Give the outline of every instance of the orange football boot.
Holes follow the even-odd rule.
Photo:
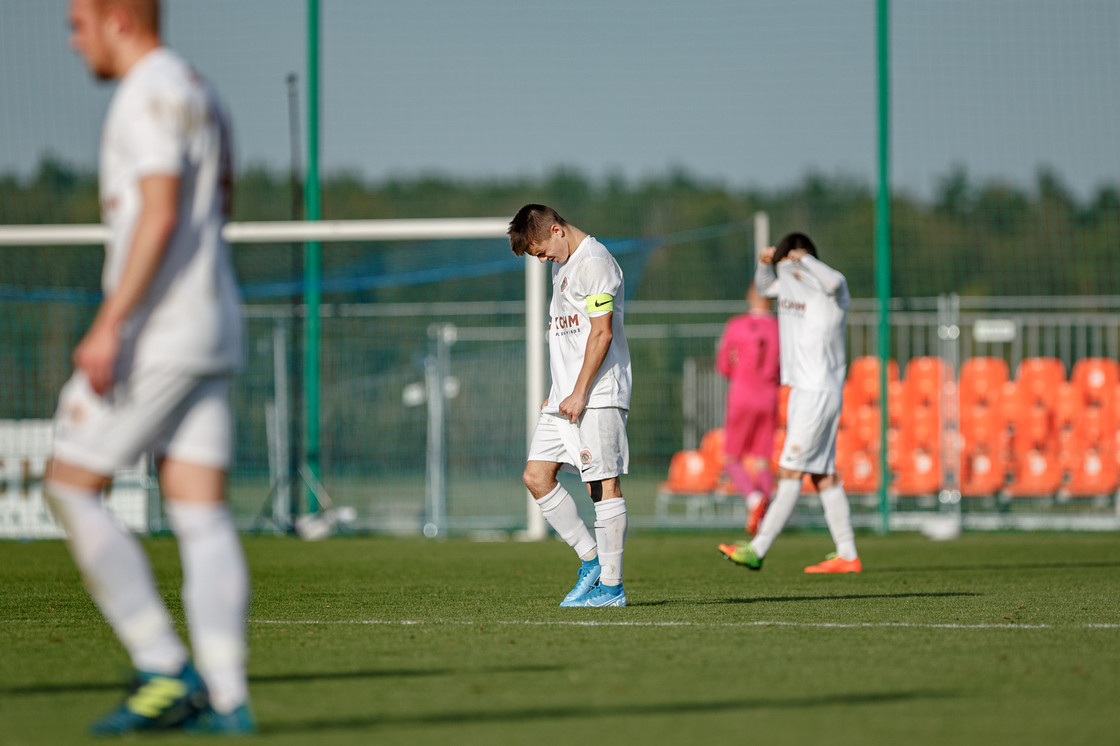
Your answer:
[[[833,573],[860,573],[862,569],[861,561],[858,557],[852,560],[846,560],[840,557],[837,554],[833,553],[828,555],[824,561],[816,565],[810,566],[805,568],[805,572],[810,574]]]

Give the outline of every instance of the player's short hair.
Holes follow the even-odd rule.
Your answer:
[[[112,8],[117,8],[122,10],[136,22],[137,26],[146,31],[159,35],[160,31],[160,5],[159,0],[95,0],[95,5],[102,14]]]
[[[787,256],[793,249],[803,249],[809,254],[819,259],[817,250],[811,239],[806,234],[798,232],[792,232],[785,235],[777,245],[772,261],[775,265]]]
[[[568,226],[569,225],[553,208],[540,204],[526,204],[517,213],[511,221],[507,232],[509,236],[512,252],[518,256],[523,256],[532,244],[545,240],[552,225]]]

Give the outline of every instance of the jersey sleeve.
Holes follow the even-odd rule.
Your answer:
[[[846,280],[843,274],[827,265],[822,261],[811,255],[806,255],[799,261],[803,268],[819,282],[823,290],[829,295],[838,296],[842,291],[846,293]]]
[[[183,128],[189,117],[186,104],[166,92],[150,87],[136,91],[126,116],[121,118],[124,134],[134,155],[137,172],[141,177],[149,175],[177,175],[181,174],[185,147],[185,138]]]
[[[733,371],[730,350],[731,342],[730,338],[732,327],[732,323],[730,320],[725,326],[722,334],[717,346],[717,353],[715,363],[716,371],[725,378],[731,378]]]
[[[622,277],[617,265],[604,258],[594,257],[584,262],[578,271],[578,280],[572,288],[577,301],[582,299],[586,304],[586,310],[589,317],[599,316],[614,311],[614,300],[622,285]]]
[[[761,295],[766,298],[777,298],[779,291],[779,281],[773,265],[759,262],[756,267],[754,280],[756,288]]]

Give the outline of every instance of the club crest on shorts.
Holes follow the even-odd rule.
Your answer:
[[[587,466],[592,462],[593,458],[592,453],[587,449],[585,449],[580,452],[580,460],[582,465]]]

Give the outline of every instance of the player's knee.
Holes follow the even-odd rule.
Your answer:
[[[834,474],[826,474],[824,475],[814,475],[813,480],[818,491],[828,489],[837,486],[841,483],[839,478]]]
[[[553,487],[552,480],[547,478],[547,476],[537,471],[527,467],[523,473],[523,482],[525,486],[536,499],[539,499],[551,491]]]
[[[801,479],[803,476],[803,472],[783,467],[779,467],[778,474],[779,479]]]

